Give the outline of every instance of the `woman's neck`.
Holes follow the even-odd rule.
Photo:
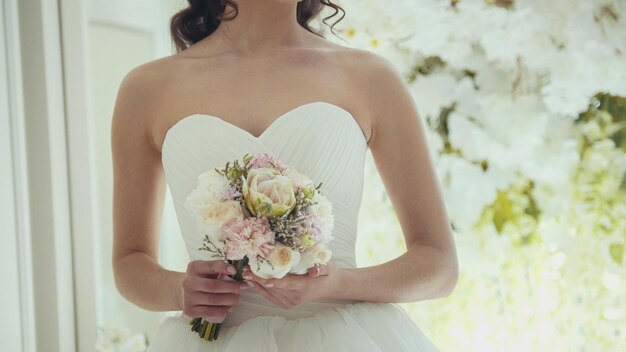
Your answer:
[[[223,41],[239,57],[256,57],[271,53],[280,48],[298,46],[303,43],[308,33],[297,21],[296,14],[297,1],[257,0],[237,0],[239,11],[236,17],[232,20],[222,21],[216,30],[209,37],[218,41]],[[226,17],[230,17],[231,6],[228,6],[225,13]]]

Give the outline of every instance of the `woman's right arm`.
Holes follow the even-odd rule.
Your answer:
[[[166,186],[159,153],[152,142],[150,110],[149,106],[155,94],[149,82],[151,78],[142,65],[128,72],[119,87],[113,112],[111,130],[111,144],[113,167],[113,249],[112,261],[115,283],[120,293],[129,301],[145,309],[157,311],[182,310],[182,294],[181,290],[184,273],[166,270],[158,264],[158,240]]]
[[[158,311],[181,310],[194,317],[225,316],[229,308],[239,302],[240,283],[214,279],[220,273],[227,274],[228,264],[223,261],[196,261],[190,262],[185,273],[167,270],[158,264],[158,242],[166,185],[161,159],[161,152],[155,145],[151,130],[152,118],[157,115],[151,108],[158,99],[157,89],[160,85],[154,74],[143,65],[131,70],[122,80],[117,95],[111,124],[111,141],[113,165],[113,249],[112,262],[116,287],[127,300],[147,310]]]

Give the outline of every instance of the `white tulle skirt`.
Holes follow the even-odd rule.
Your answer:
[[[401,305],[394,303],[358,302],[325,308],[305,316],[293,318],[266,312],[244,319],[227,317],[220,330],[217,340],[211,341],[202,340],[197,333],[191,331],[189,323],[191,318],[179,312],[167,317],[162,321],[149,346],[147,352],[201,352],[217,351],[222,352],[243,352],[247,351],[270,352],[296,352],[345,351],[374,352],[423,352],[438,351],[431,341],[424,335]],[[292,312],[278,307],[271,307],[277,312]],[[244,306],[240,314],[246,314]]]

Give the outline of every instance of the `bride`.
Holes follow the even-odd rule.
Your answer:
[[[416,106],[400,73],[389,61],[370,52],[331,43],[306,24],[326,7],[343,11],[341,7],[327,0],[189,0],[189,6],[173,16],[170,26],[177,53],[137,66],[124,77],[116,98],[111,131],[114,174],[114,243],[113,266],[117,288],[127,300],[147,310],[176,312],[162,321],[150,344],[149,351],[348,351],[435,351],[435,347],[397,303],[447,297],[456,285],[458,266],[451,230]],[[199,237],[182,204],[201,173],[250,152],[269,152],[325,184],[326,195],[332,203],[335,222],[331,244],[332,258],[327,265],[311,268],[306,275],[288,275],[280,279],[263,279],[246,268],[244,282],[223,279],[233,267],[223,260],[206,260],[199,248]],[[363,188],[363,168],[366,150],[370,150],[400,222],[408,251],[399,257],[381,265],[356,268],[355,255],[356,226]],[[171,190],[177,217],[190,258],[186,272],[169,271],[158,264],[158,235],[167,185]],[[189,319],[199,317],[224,324],[216,340],[206,342],[190,329]]]

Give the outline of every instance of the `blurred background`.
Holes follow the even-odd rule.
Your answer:
[[[344,45],[370,50],[391,60],[405,76],[421,114],[454,231],[462,271],[455,291],[448,298],[402,304],[419,326],[444,351],[626,351],[626,0],[396,0],[334,0],[346,10],[346,17],[334,27],[337,37],[318,21],[328,40]],[[0,223],[3,227],[0,249],[0,308],[0,351],[142,351],[166,313],[144,311],[123,299],[115,288],[110,261],[112,235],[110,125],[114,100],[122,77],[135,66],[173,53],[167,20],[187,2],[180,0],[57,0],[2,0],[0,35],[0,168]],[[358,266],[377,265],[400,255],[405,249],[400,226],[368,151],[357,247]],[[168,192],[161,231],[160,263],[168,269],[184,271],[187,257]]]

